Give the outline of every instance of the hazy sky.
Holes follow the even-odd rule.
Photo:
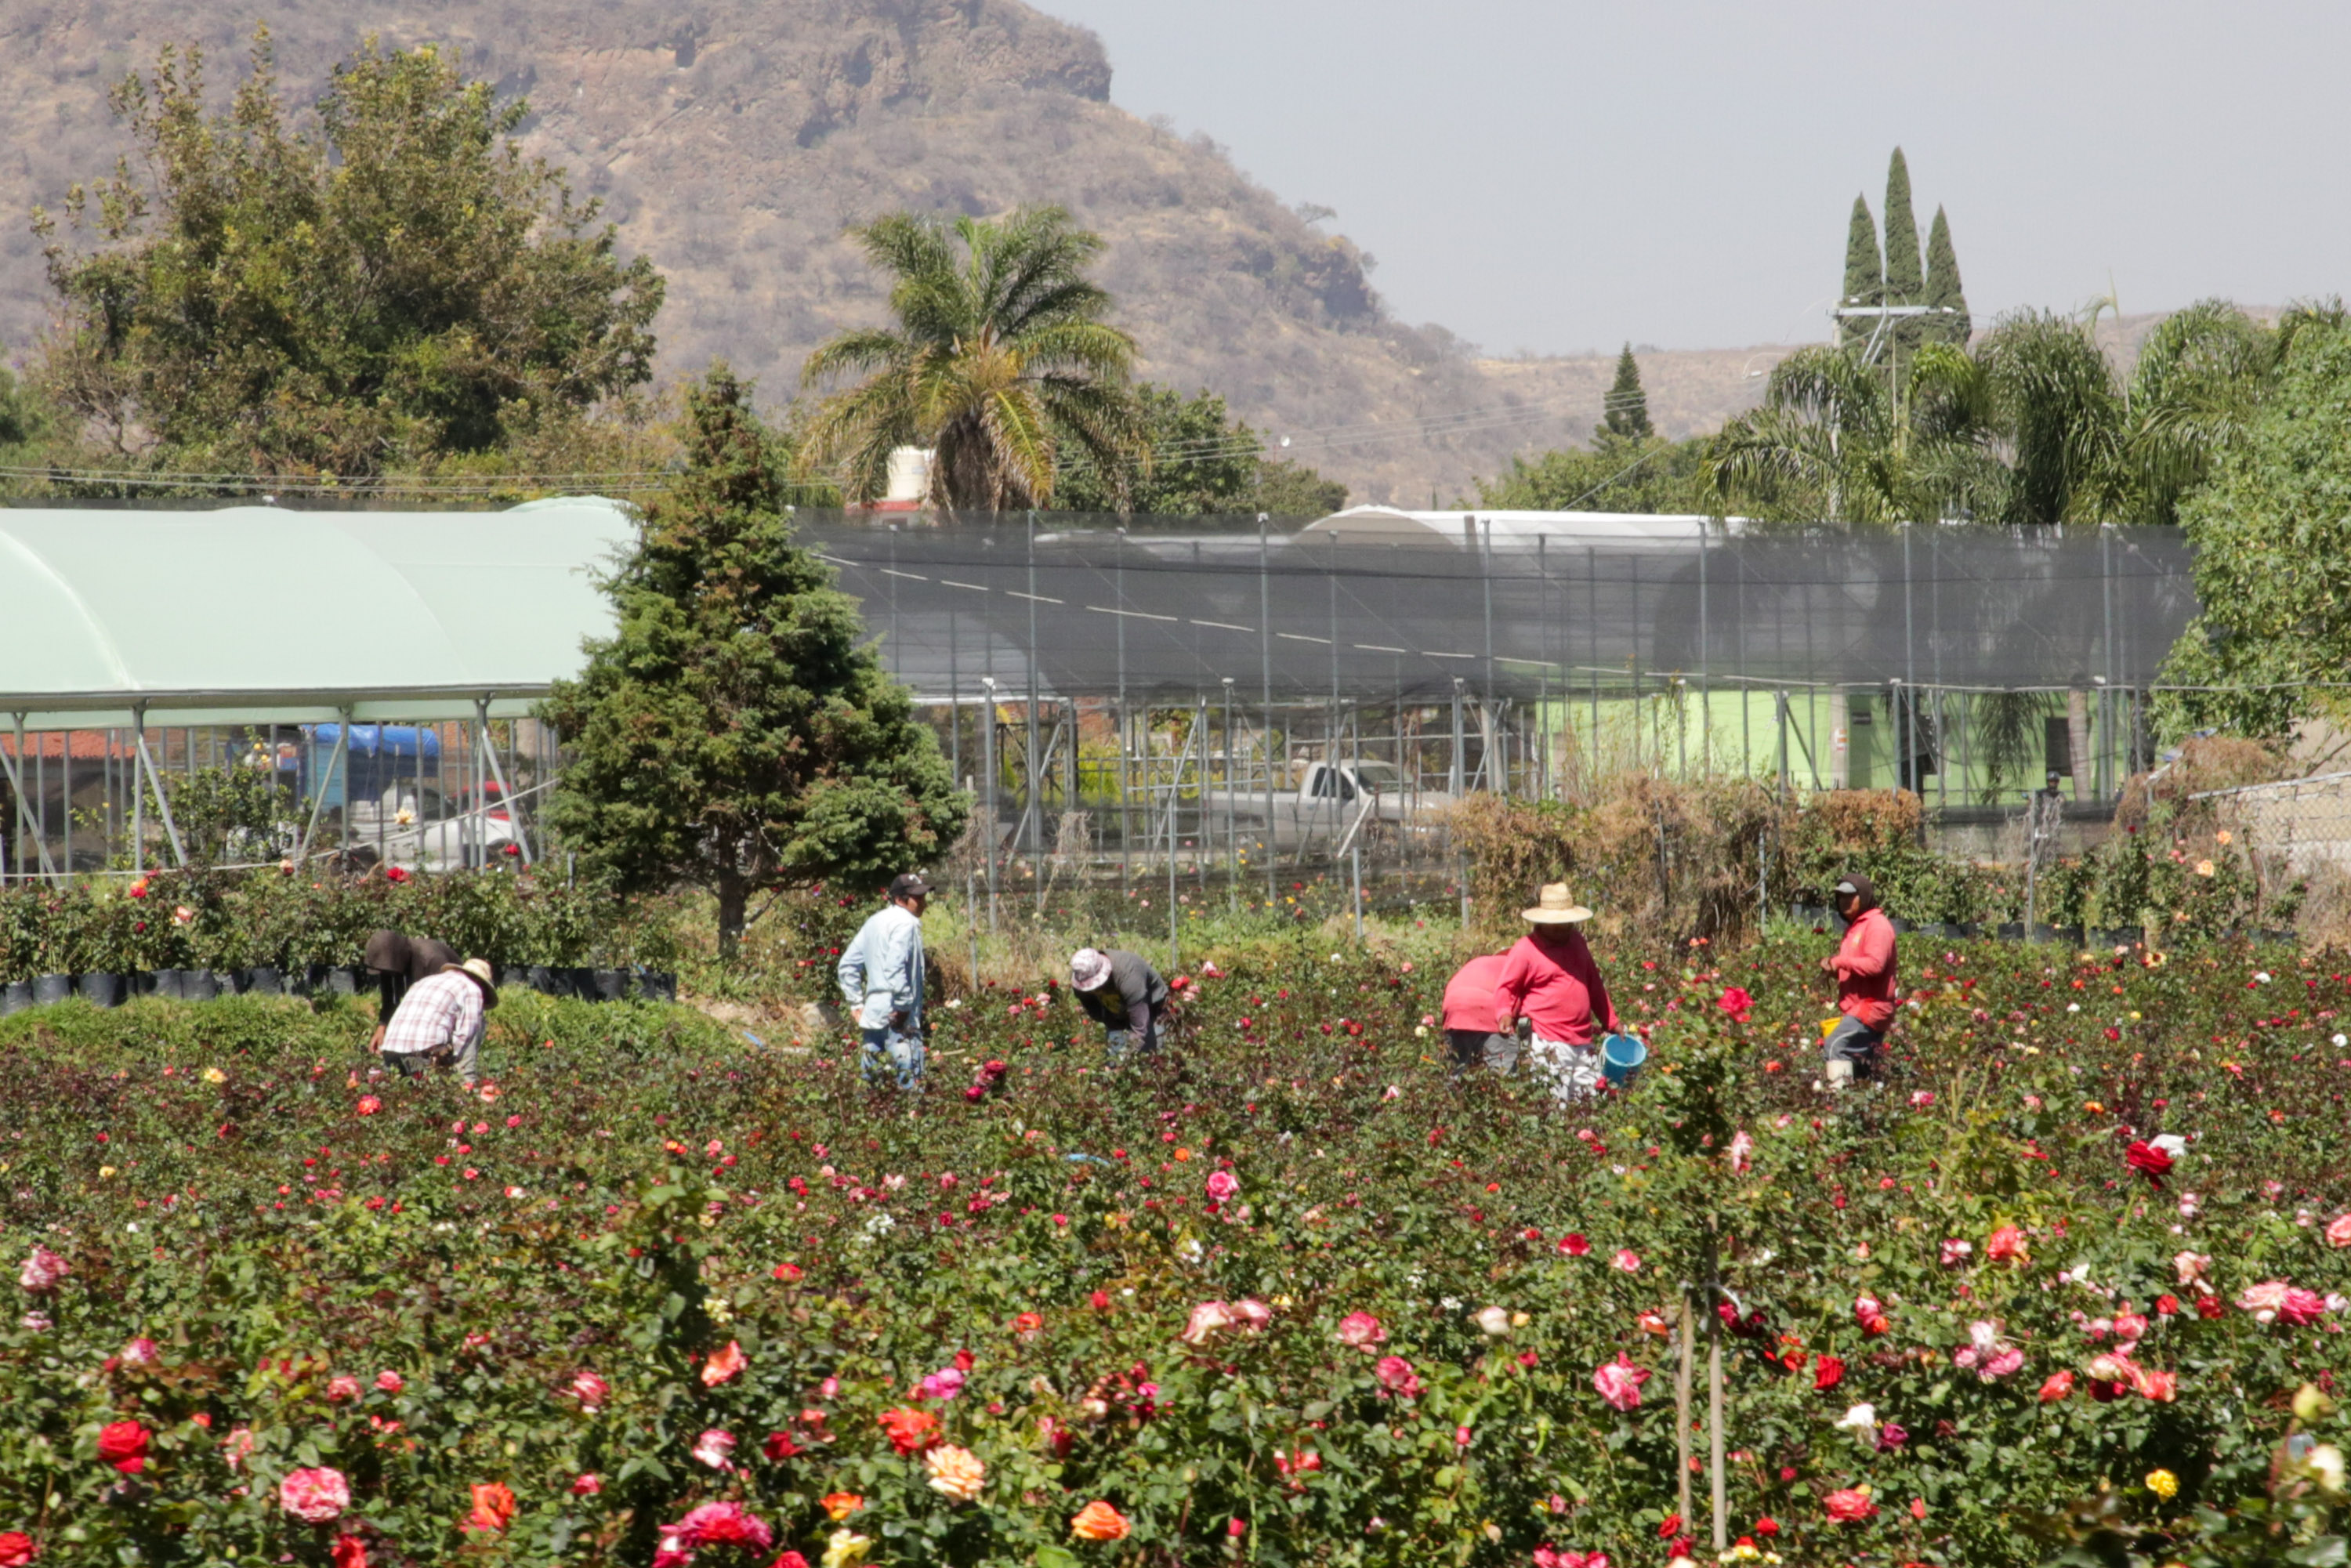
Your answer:
[[[2351,6],[2337,4],[1664,4],[1650,0],[1034,0],[1101,33],[1113,63],[1113,101],[1226,143],[1236,163],[1286,200],[1335,207],[1334,225],[1379,258],[1374,280],[1401,318],[1439,322],[1496,353],[1612,349],[1625,339],[1667,347],[1722,347],[1823,338],[1856,192],[1880,219],[1887,153],[1906,149],[1922,241],[1938,203],[1948,210],[1970,306],[1979,320],[2020,304],[2074,309],[2114,288],[2128,313],[2177,307],[2212,293],[2259,305],[2351,288],[2351,182],[2342,166],[2351,113],[2342,65],[2351,55]]]

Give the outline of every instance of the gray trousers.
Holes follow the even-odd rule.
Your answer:
[[[1851,1064],[1851,1077],[1857,1082],[1875,1077],[1883,1044],[1883,1034],[1867,1029],[1853,1017],[1847,1015],[1835,1027],[1823,1042],[1823,1054],[1825,1061],[1844,1061]]]
[[[1452,1073],[1457,1077],[1481,1067],[1499,1075],[1507,1075],[1514,1070],[1519,1051],[1517,1038],[1512,1034],[1470,1030],[1447,1029],[1446,1032],[1449,1045]]]

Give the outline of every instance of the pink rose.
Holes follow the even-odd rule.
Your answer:
[[[1593,1373],[1593,1385],[1605,1402],[1619,1412],[1630,1412],[1641,1405],[1640,1386],[1652,1374],[1648,1371],[1633,1365],[1625,1354],[1620,1352],[1614,1362],[1602,1364]]]
[[[233,1472],[240,1470],[244,1462],[253,1452],[255,1446],[255,1436],[249,1427],[240,1426],[233,1428],[223,1441],[222,1446],[225,1462]]]
[[[1636,1253],[1627,1248],[1615,1252],[1613,1263],[1615,1268],[1627,1273],[1637,1272],[1642,1265],[1642,1260]]]
[[[582,1473],[575,1478],[569,1490],[575,1496],[592,1496],[600,1494],[601,1490],[601,1477],[594,1473]]]
[[[920,1391],[925,1397],[944,1401],[952,1400],[959,1395],[966,1382],[966,1375],[962,1371],[951,1367],[924,1377],[919,1384]]]
[[[1750,1169],[1755,1142],[1748,1132],[1742,1130],[1734,1134],[1729,1144],[1728,1153],[1730,1167],[1734,1174],[1744,1174]]]
[[[574,1376],[565,1391],[580,1400],[583,1413],[593,1415],[597,1413],[609,1396],[610,1388],[606,1381],[591,1372],[584,1371]]]
[[[1407,1397],[1416,1397],[1422,1391],[1422,1385],[1412,1364],[1400,1356],[1389,1355],[1381,1358],[1376,1364],[1375,1373],[1383,1386],[1391,1392]]]
[[[129,1366],[142,1366],[152,1364],[160,1359],[158,1343],[150,1338],[141,1337],[130,1341],[120,1354],[118,1359],[121,1364]]]
[[[1828,1518],[1833,1521],[1844,1522],[1860,1521],[1875,1516],[1877,1511],[1865,1488],[1839,1490],[1830,1492],[1823,1500]]]
[[[2252,1285],[2237,1298],[2237,1307],[2253,1314],[2259,1322],[2265,1324],[2273,1322],[2280,1314],[2284,1306],[2289,1285],[2281,1279]]]
[[[730,1433],[717,1429],[707,1429],[701,1434],[691,1449],[692,1457],[711,1469],[723,1473],[732,1469],[731,1453],[737,1440]]]
[[[72,1272],[70,1267],[63,1258],[37,1242],[20,1269],[20,1285],[27,1291],[37,1293],[52,1291]]]
[[[2291,1326],[2303,1326],[2314,1322],[2326,1309],[2325,1299],[2305,1289],[2289,1287],[2285,1291],[2277,1314],[2280,1320]]]
[[[1993,1381],[2009,1375],[2021,1369],[2024,1361],[2023,1352],[2014,1347],[2008,1347],[1996,1352],[1978,1368],[1980,1377],[1986,1381]]]
[[[1963,1239],[1947,1239],[1940,1245],[1940,1261],[1943,1267],[1951,1268],[1959,1266],[1973,1251],[1972,1244]]]
[[[2323,1234],[2329,1244],[2336,1248],[2351,1247],[2351,1212],[2347,1212],[2329,1224]]]
[[[663,1527],[662,1535],[674,1539],[680,1548],[689,1552],[704,1546],[730,1545],[765,1549],[772,1544],[772,1531],[767,1523],[747,1511],[739,1501],[727,1500],[706,1503],[692,1511],[679,1522]]]
[[[1270,1326],[1272,1316],[1271,1309],[1264,1302],[1254,1298],[1245,1298],[1229,1308],[1241,1326],[1249,1332],[1259,1332]]]
[[[1337,1328],[1337,1337],[1342,1343],[1352,1348],[1366,1350],[1384,1342],[1387,1336],[1379,1320],[1369,1312],[1358,1311],[1349,1314],[1342,1320]]]
[[[359,1115],[369,1116],[377,1113],[381,1108],[381,1100],[373,1095],[364,1095],[357,1102],[355,1109]]]
[[[1236,1321],[1227,1303],[1220,1301],[1207,1301],[1196,1306],[1179,1337],[1183,1343],[1195,1345],[1204,1344],[1217,1331],[1231,1326]]]
[[[327,1390],[327,1396],[330,1403],[341,1403],[358,1399],[361,1391],[357,1378],[350,1375],[338,1375],[330,1378]]]
[[[395,1396],[404,1390],[404,1380],[397,1372],[385,1370],[379,1373],[375,1380],[375,1387],[384,1393]]]
[[[340,1471],[327,1467],[296,1469],[286,1476],[279,1488],[281,1508],[290,1515],[311,1524],[335,1521],[351,1504],[348,1480]]]
[[[1228,1202],[1239,1190],[1238,1179],[1229,1171],[1218,1170],[1209,1174],[1206,1183],[1207,1197],[1217,1203]]]

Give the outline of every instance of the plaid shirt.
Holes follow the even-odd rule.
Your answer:
[[[412,985],[388,1024],[381,1049],[385,1053],[410,1054],[427,1052],[466,1040],[481,1025],[484,1014],[484,995],[475,982],[463,974],[442,972]]]

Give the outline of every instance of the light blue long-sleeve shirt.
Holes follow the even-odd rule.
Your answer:
[[[920,917],[893,903],[869,917],[842,953],[837,973],[843,998],[855,1011],[861,1029],[886,1028],[892,1012],[903,1009],[909,1015],[908,1033],[920,1032],[925,969]]]

